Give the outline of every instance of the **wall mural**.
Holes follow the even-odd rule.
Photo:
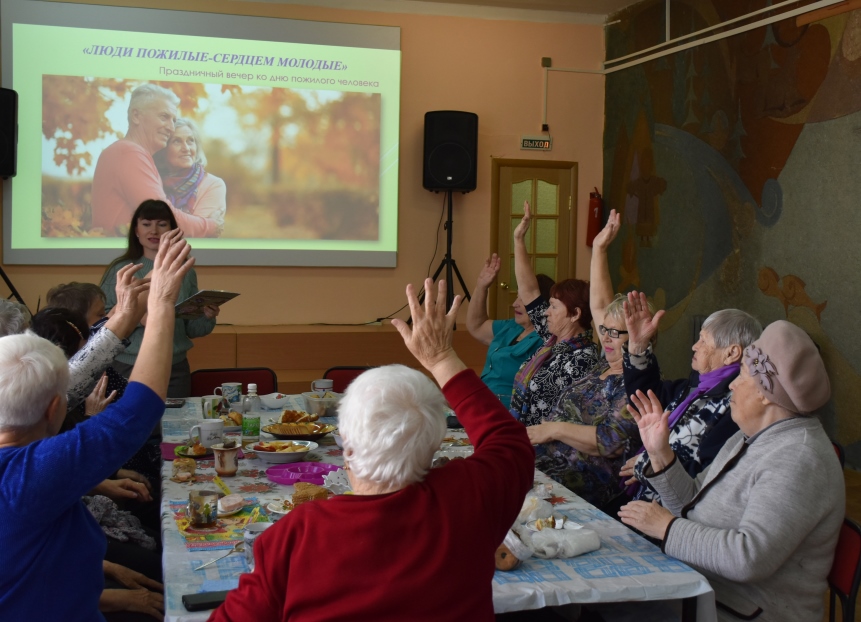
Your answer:
[[[793,18],[717,42],[705,44],[607,76],[604,179],[606,206],[621,211],[623,227],[611,251],[611,268],[618,291],[642,289],[666,312],[657,353],[667,378],[689,374],[692,339],[703,317],[720,308],[734,307],[746,310],[765,323],[787,318],[807,331],[820,347],[832,381],[832,399],[822,416],[828,434],[846,446],[848,462],[861,467],[861,419],[856,413],[861,397],[861,339],[858,332],[861,297],[861,200],[861,9],[798,28]],[[664,1],[647,0],[613,17],[622,21],[608,29],[608,58],[622,56],[664,40]],[[676,0],[673,4],[673,38],[765,7],[768,0]]]

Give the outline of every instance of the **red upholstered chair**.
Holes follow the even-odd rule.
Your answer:
[[[845,453],[842,445],[835,441],[831,441],[840,463],[842,469],[845,467]]]
[[[849,518],[845,518],[841,530],[831,571],[828,577],[828,581],[830,588],[830,622],[836,622],[836,600],[839,596],[842,608],[842,620],[849,622],[855,621],[855,604],[861,578],[861,527]]]
[[[333,380],[333,391],[337,393],[343,393],[352,381],[358,376],[371,367],[363,366],[340,366],[330,368],[324,373],[323,378]]]
[[[258,396],[277,392],[277,377],[274,371],[265,367],[257,367],[255,368],[239,368],[203,369],[192,372],[191,377],[191,396],[211,395],[215,387],[219,386],[225,382],[242,382],[242,394],[247,394],[247,383],[257,383]]]

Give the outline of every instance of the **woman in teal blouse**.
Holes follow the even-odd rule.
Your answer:
[[[508,408],[512,390],[513,378],[523,362],[529,359],[542,344],[542,340],[536,332],[527,314],[522,300],[518,297],[512,305],[515,317],[507,320],[489,320],[487,313],[487,291],[496,278],[500,267],[500,258],[494,253],[486,262],[478,277],[467,312],[467,328],[472,336],[489,347],[481,378],[485,383],[500,399]],[[537,277],[542,296],[549,300],[549,290],[555,282],[549,277],[540,273]]]

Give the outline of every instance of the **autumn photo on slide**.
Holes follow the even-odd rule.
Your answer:
[[[182,221],[192,223],[190,237],[261,239],[378,240],[379,234],[381,94],[305,89],[46,75],[42,79],[41,236],[46,237],[125,237],[130,219],[129,206],[140,198],[162,198],[188,216]]]

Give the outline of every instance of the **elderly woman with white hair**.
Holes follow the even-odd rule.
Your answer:
[[[93,176],[92,189],[92,226],[103,230],[106,235],[124,237],[135,209],[144,201],[150,199],[167,200],[160,176],[152,156],[166,147],[174,132],[180,98],[170,90],[155,84],[145,83],[132,90],[128,110],[128,130],[125,136],[104,149],[99,156]],[[179,225],[187,237],[209,237],[217,235],[217,225],[215,221],[170,206]]]
[[[0,512],[6,518],[0,526],[4,563],[0,568],[0,609],[5,620],[71,619],[99,620],[99,600],[104,582],[103,563],[106,545],[104,535],[80,498],[121,466],[143,443],[163,413],[171,360],[176,298],[184,275],[191,267],[189,248],[178,232],[167,234],[150,281],[134,281],[135,265],[120,272],[126,296],[117,312],[137,316],[138,295],[149,288],[148,305],[149,321],[139,357],[128,388],[123,398],[71,431],[57,435],[65,415],[69,369],[62,349],[31,333],[0,337],[0,478]]]
[[[738,431],[738,427],[730,416],[730,384],[738,374],[743,352],[762,332],[761,324],[749,314],[736,309],[725,309],[712,313],[703,323],[698,340],[693,346],[692,373],[687,379],[664,381],[651,346],[664,311],[651,312],[644,293],[630,292],[625,303],[625,317],[629,333],[628,343],[624,347],[623,369],[626,391],[629,398],[638,391],[653,391],[669,411],[670,443],[681,464],[692,478],[712,462],[727,440]],[[653,500],[660,497],[643,474],[650,464],[647,450],[627,462],[621,473],[634,488],[630,490],[636,499]]]
[[[715,591],[719,620],[760,620],[764,622],[803,622],[823,619],[824,594],[845,511],[845,489],[841,468],[830,441],[815,414],[830,398],[830,385],[825,366],[812,340],[804,331],[787,321],[777,321],[766,328],[759,339],[745,349],[739,375],[731,383],[732,418],[740,429],[725,445],[708,468],[692,479],[669,444],[668,413],[653,392],[631,396],[641,435],[652,459],[645,477],[660,494],[663,506],[636,501],[624,506],[619,513],[623,522],[662,542],[662,551],[702,571]]]
[[[178,118],[175,123],[175,129],[165,148],[154,155],[155,162],[163,181],[164,190],[168,200],[175,209],[212,221],[215,225],[215,230],[210,233],[214,237],[220,235],[224,227],[226,207],[226,186],[222,179],[205,170],[207,163],[198,127],[191,119]]]
[[[604,358],[597,367],[564,390],[550,415],[539,424],[527,427],[529,438],[536,446],[536,467],[549,476],[602,510],[609,512],[616,510],[624,499],[618,474],[625,460],[641,446],[636,423],[625,407],[627,401],[622,366],[622,347],[628,339],[623,305],[625,297],[620,294],[614,297],[607,259],[607,248],[618,233],[621,217],[612,209],[606,227],[594,238],[591,264],[589,300],[593,319],[601,336]]]
[[[354,494],[302,504],[261,535],[254,547],[255,571],[245,576],[209,620],[466,620],[493,621],[492,586],[495,552],[517,515],[534,476],[533,453],[523,425],[510,416],[498,399],[458,357],[452,349],[452,329],[461,298],[457,296],[448,315],[445,311],[445,284],[441,280],[435,297],[430,278],[425,283],[425,310],[419,305],[412,285],[406,289],[414,327],[399,320],[394,322],[410,351],[444,389],[440,392],[422,372],[395,365],[369,370],[352,382],[338,409],[345,463]],[[430,470],[432,458],[444,436],[446,400],[453,407],[475,447],[473,456]],[[456,605],[439,595],[457,593]]]

